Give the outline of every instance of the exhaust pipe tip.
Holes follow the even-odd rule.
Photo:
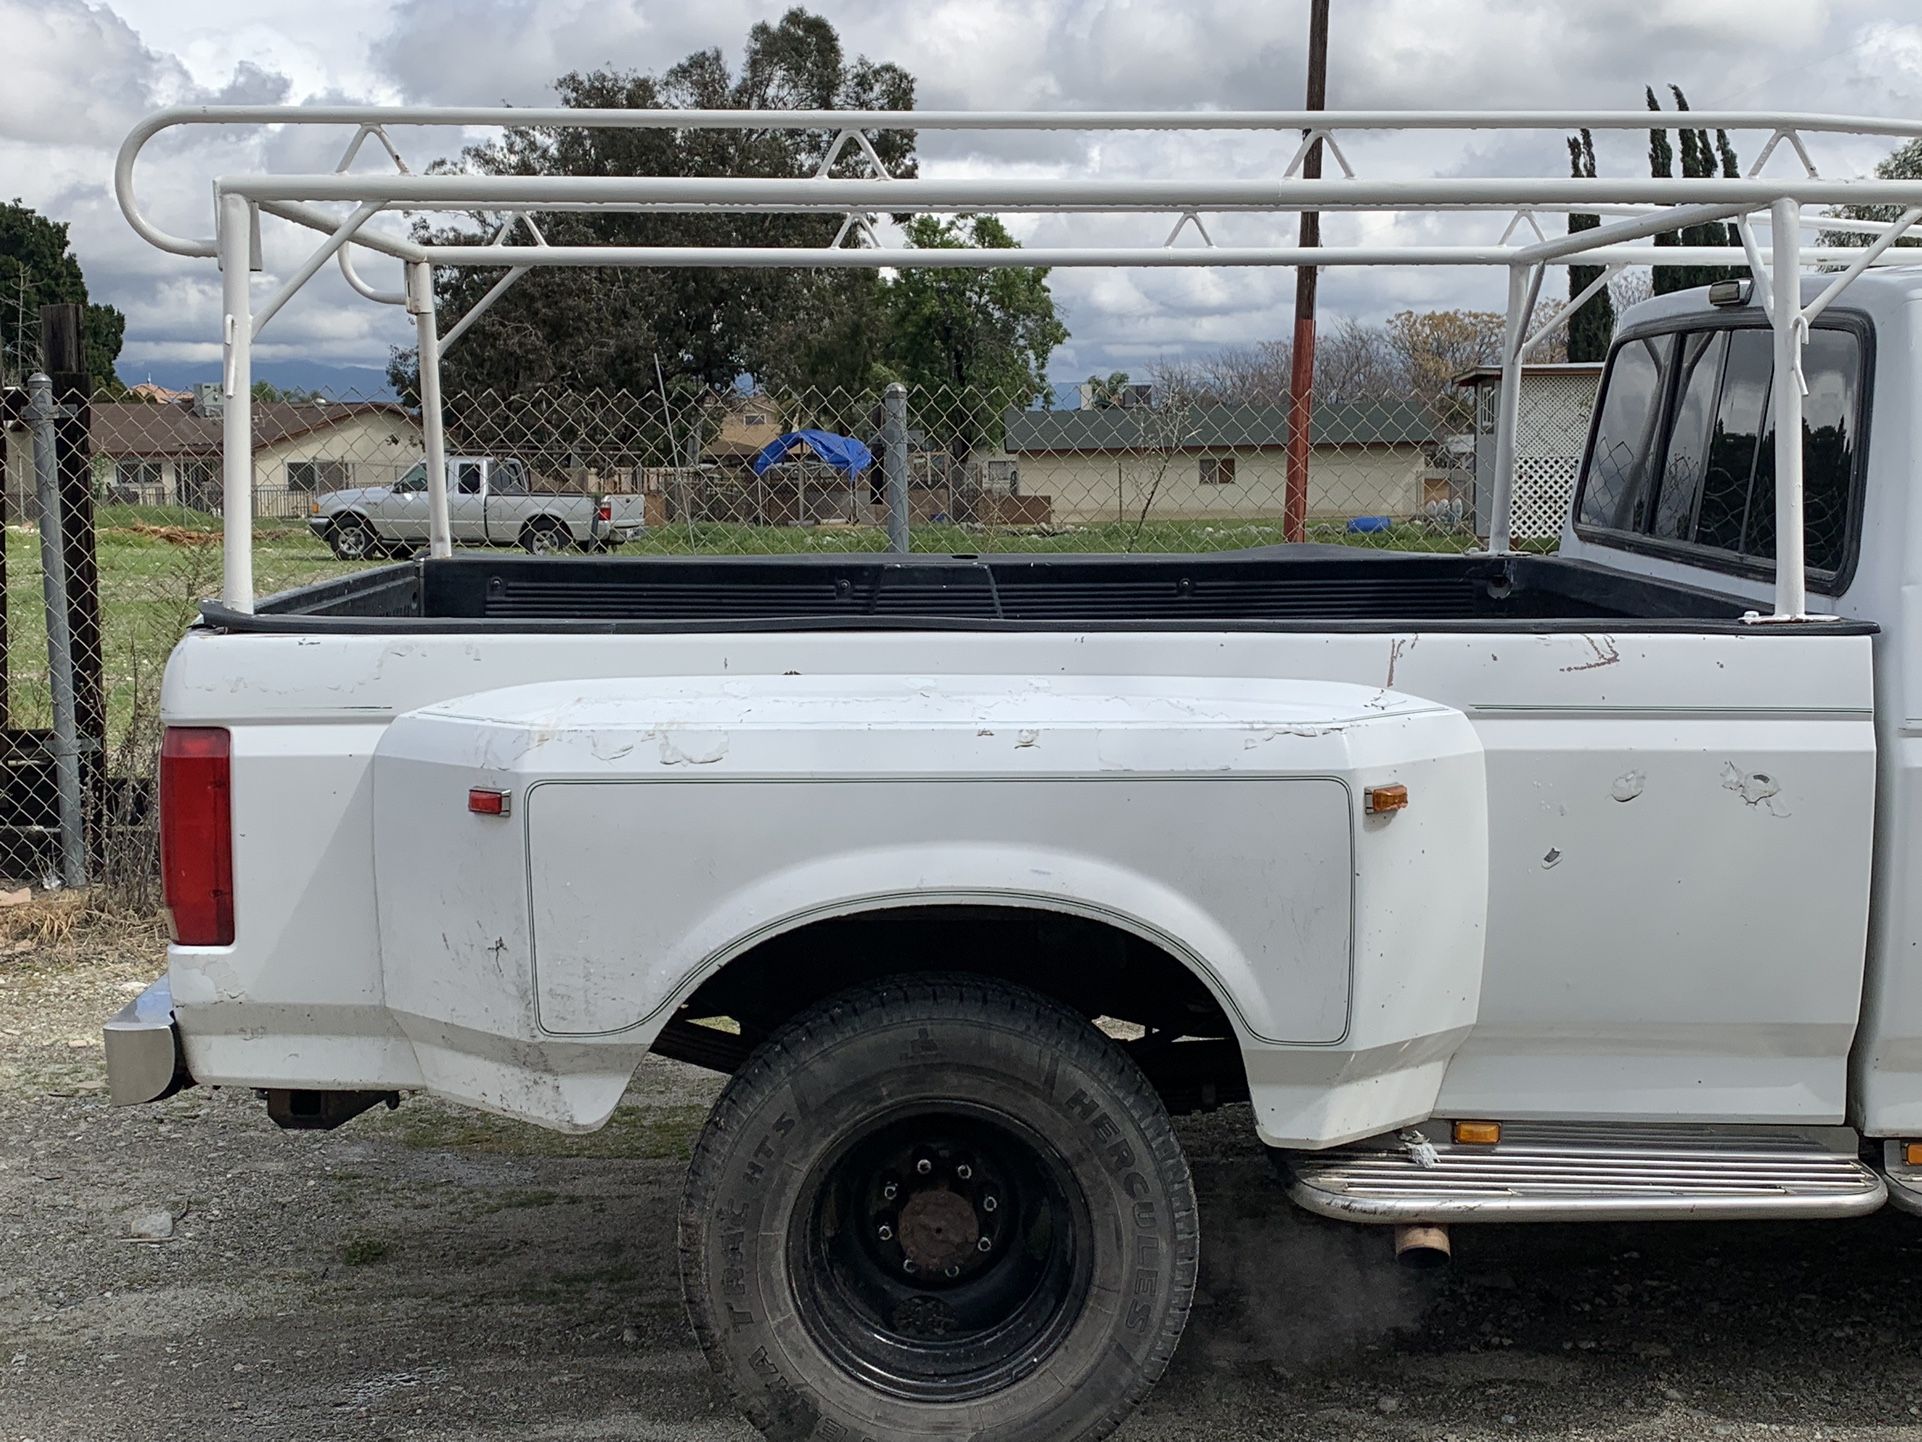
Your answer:
[[[1449,1230],[1446,1226],[1426,1224],[1404,1224],[1396,1226],[1394,1233],[1394,1250],[1398,1261],[1413,1270],[1431,1270],[1447,1265],[1451,1259],[1452,1253]]]

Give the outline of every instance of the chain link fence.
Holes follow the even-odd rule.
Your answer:
[[[909,391],[900,457],[889,456],[880,391],[451,393],[443,402],[450,499],[457,545],[492,544],[508,564],[515,549],[549,549],[515,522],[489,524],[489,501],[572,496],[621,520],[619,554],[765,555],[887,549],[890,474],[905,477],[908,549],[916,552],[1203,552],[1278,544],[1290,538],[1293,494],[1308,542],[1422,551],[1471,550],[1488,532],[1499,373],[1467,373],[1439,405],[1396,396],[1316,404],[1305,445],[1291,450],[1287,404],[1219,403],[1172,388],[1126,386],[1046,410],[960,390]],[[222,394],[211,384],[185,394],[150,386],[90,399],[80,446],[63,451],[66,522],[86,527],[98,583],[72,633],[92,871],[148,888],[154,870],[149,785],[158,739],[158,685],[168,651],[220,582]],[[268,394],[253,401],[255,572],[263,595],[366,566],[368,553],[337,554],[344,520],[364,518],[380,555],[410,556],[428,539],[420,413],[393,398]],[[49,761],[54,712],[41,565],[40,507],[24,393],[5,390],[5,761],[0,875],[37,881],[54,869],[58,823],[55,772]],[[1552,548],[1571,498],[1600,368],[1560,365],[1532,368],[1523,376],[1514,531],[1521,545]]]

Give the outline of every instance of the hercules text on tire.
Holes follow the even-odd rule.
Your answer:
[[[1190,1177],[1162,1105],[1132,1062],[1083,1018],[1026,989],[970,979],[911,979],[860,988],[806,1013],[762,1046],[726,1089],[696,1149],[680,1225],[683,1279],[693,1323],[711,1363],[750,1419],[772,1438],[901,1439],[950,1434],[985,1442],[1082,1442],[1111,1432],[1165,1368],[1186,1320],[1199,1240]]]

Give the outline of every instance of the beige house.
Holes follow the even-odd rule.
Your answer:
[[[1135,519],[1146,509],[1150,519],[1277,518],[1284,514],[1287,471],[1288,415],[1286,406],[1195,404],[1005,413],[1005,454],[984,459],[988,473],[1024,495],[1048,495],[1056,523]],[[1404,519],[1422,516],[1438,429],[1423,407],[1411,401],[1318,404],[1312,413],[1308,478],[1310,519],[1346,519],[1365,515]]]
[[[393,481],[423,453],[423,438],[417,417],[404,407],[392,402],[300,403],[255,401],[252,406],[253,461],[256,514],[267,516],[303,516],[314,493]],[[216,391],[205,387],[192,402],[96,402],[91,408],[91,434],[97,489],[105,500],[210,511],[220,507],[222,419]]]
[[[734,450],[758,451],[780,433],[781,423],[778,410],[770,398],[757,394],[736,397],[728,404],[713,442]]]

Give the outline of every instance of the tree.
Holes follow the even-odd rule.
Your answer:
[[[1416,399],[1446,425],[1464,416],[1468,401],[1454,381],[1462,372],[1498,361],[1505,320],[1500,312],[1451,310],[1430,312],[1404,311],[1377,325],[1346,317],[1330,328],[1317,345],[1314,385],[1318,401],[1341,403],[1388,399]],[[1231,404],[1274,406],[1286,404],[1292,350],[1284,340],[1230,348],[1176,364],[1163,364],[1155,370],[1156,406],[1180,403],[1196,406]],[[1550,334],[1536,350],[1533,359],[1553,361],[1567,358],[1560,334]],[[1530,334],[1548,322],[1553,309],[1544,302],[1529,321]]]
[[[0,205],[0,371],[7,378],[19,380],[38,363],[39,306],[74,302],[85,306],[84,341],[90,383],[94,389],[116,393],[122,389],[114,368],[124,337],[124,316],[115,307],[91,303],[81,266],[68,245],[68,224],[50,220],[17,201]]]
[[[1874,174],[1879,179],[1922,180],[1922,138],[1907,141],[1876,165]],[[1897,205],[1849,205],[1833,211],[1835,217],[1859,221],[1894,222],[1904,213],[1904,207]],[[1823,232],[1821,243],[1828,246],[1865,246],[1874,238],[1866,233],[1853,231]],[[1894,243],[1901,246],[1922,245],[1921,227],[1913,227]]]
[[[1430,312],[1403,311],[1391,317],[1386,325],[1387,341],[1405,379],[1406,394],[1419,401],[1446,426],[1465,425],[1471,403],[1454,381],[1467,370],[1499,362],[1506,316],[1492,311],[1447,310]]]
[[[1614,311],[1608,291],[1604,289],[1588,299],[1568,320],[1567,350],[1570,360],[1599,361],[1605,357],[1614,330]],[[1571,175],[1577,178],[1595,178],[1597,174],[1592,133],[1585,128],[1567,142],[1571,164]],[[1603,267],[1571,265],[1568,271],[1569,297],[1573,299],[1602,276]],[[1566,227],[1570,234],[1596,228],[1601,218],[1594,214],[1570,214]]]
[[[1619,273],[1610,280],[1609,289],[1612,305],[1618,315],[1630,308],[1651,298],[1653,294],[1653,271],[1645,267],[1632,267]]]
[[[1726,131],[1718,130],[1712,145],[1706,130],[1684,127],[1678,130],[1683,178],[1708,178],[1720,174],[1731,178],[1740,176],[1740,164]],[[1652,283],[1655,295],[1708,285],[1718,280],[1744,275],[1745,267],[1697,266],[1655,268]],[[1733,226],[1720,222],[1708,222],[1655,236],[1657,246],[1729,247],[1740,243]],[[1650,130],[1651,176],[1667,179],[1672,173],[1674,153],[1665,129]],[[1680,113],[1690,109],[1681,87],[1671,84],[1669,88]],[[1644,87],[1648,109],[1662,111],[1651,87]]]
[[[325,398],[318,390],[279,386],[266,379],[258,379],[251,384],[250,393],[253,400],[265,403],[312,404],[324,402]]]
[[[867,385],[878,361],[871,323],[880,306],[880,279],[868,271],[661,269],[538,268],[520,280],[443,360],[443,388],[511,394],[535,387],[614,388],[654,397],[657,372],[721,391],[749,372],[777,387],[800,382]],[[570,108],[702,109],[912,109],[914,79],[899,66],[845,57],[836,29],[820,16],[794,7],[775,24],[757,23],[750,32],[740,68],[732,72],[718,49],[698,51],[661,74],[607,69],[564,75],[554,85],[561,104]],[[519,128],[438,168],[490,174],[804,177],[816,173],[834,141],[833,132],[688,129],[591,130],[561,126]],[[551,244],[827,246],[841,219],[823,215],[610,213],[542,212],[538,224]],[[499,277],[498,271],[461,269],[436,274],[437,302],[450,319],[466,311]],[[868,133],[881,162],[896,176],[915,174],[913,131]],[[469,245],[493,238],[493,219],[474,213],[462,224],[419,231],[424,239]],[[396,352],[389,377],[404,395],[416,389],[417,361],[411,352]],[[846,147],[832,169],[836,175],[866,174],[867,162],[856,147]]]
[[[1127,372],[1116,371],[1105,376],[1091,375],[1087,378],[1086,387],[1092,409],[1113,409],[1123,404],[1124,394],[1131,380]]]
[[[889,357],[895,374],[914,390],[921,428],[959,461],[996,435],[1004,408],[1023,408],[1051,394],[1046,368],[1053,350],[1069,338],[1048,288],[1046,268],[1013,267],[997,269],[915,268],[902,271],[886,288],[890,336]],[[994,216],[916,217],[905,225],[905,239],[912,248],[1016,248],[1018,243]]]

